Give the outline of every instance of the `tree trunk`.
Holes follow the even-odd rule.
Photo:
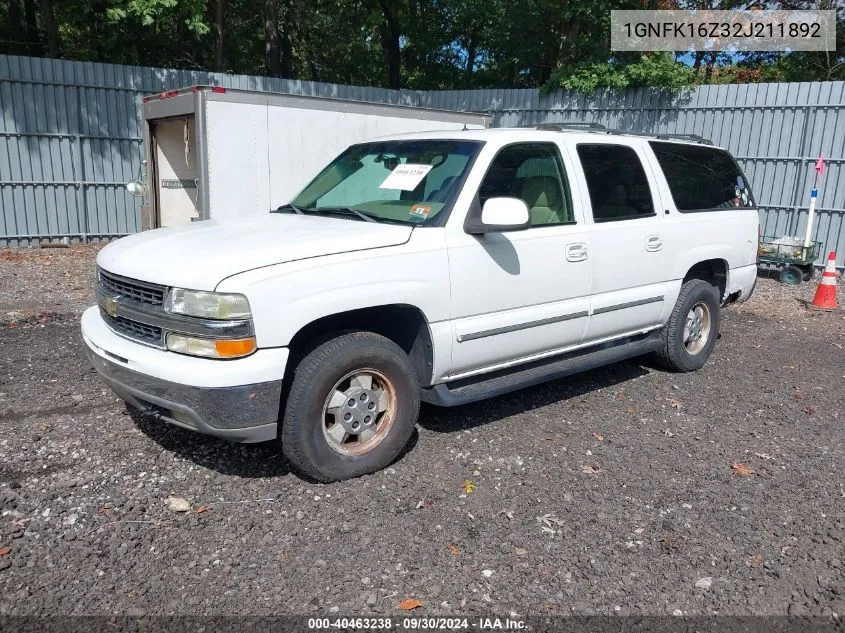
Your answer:
[[[265,0],[264,4],[265,12],[265,48],[267,71],[270,76],[277,77],[280,75],[281,63],[278,32],[278,12],[276,0]]]
[[[50,57],[55,58],[59,58],[59,38],[58,31],[55,19],[54,8],[52,0],[41,0],[42,21],[46,35],[47,45],[47,50]]]
[[[283,0],[283,15],[281,23],[281,53],[280,76],[287,79],[295,78],[293,59],[293,47],[292,38],[295,21],[295,11],[291,0]]]
[[[215,67],[218,72],[225,72],[224,47],[224,35],[223,37],[224,28],[223,24],[224,20],[224,4],[225,0],[216,0],[215,15]]]
[[[471,34],[468,41],[467,48],[467,55],[465,69],[465,80],[468,81],[472,78],[477,55],[477,47],[475,34]]]
[[[35,55],[42,51],[41,40],[37,24],[37,15],[36,0],[24,0],[25,28],[26,41],[29,42],[29,54]]]
[[[13,40],[13,46],[21,41],[24,32],[23,15],[20,0],[9,0],[7,16],[7,32],[10,39]],[[29,50],[12,48],[11,53],[24,55],[29,54]]]
[[[386,0],[380,0],[379,4],[382,9],[384,20],[379,26],[379,31],[385,62],[387,66],[388,86],[392,89],[399,89],[401,85],[401,59],[400,36],[397,18],[391,9],[390,3]]]
[[[701,66],[705,53],[704,51],[696,51],[695,55],[693,67],[696,75],[699,73]]]

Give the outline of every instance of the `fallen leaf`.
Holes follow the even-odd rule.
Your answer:
[[[198,514],[206,512],[210,509],[208,505],[201,505],[195,510],[196,514]]]
[[[471,480],[467,479],[463,483],[463,489],[465,494],[469,494],[473,492],[477,487]]]
[[[797,401],[799,401],[803,399],[803,394],[799,391],[796,390],[795,394],[794,395],[794,399]]]
[[[4,548],[0,548],[0,557],[8,555],[11,551],[11,548],[7,547],[2,547]]]
[[[401,601],[399,605],[400,609],[407,610],[413,610],[423,606],[423,604],[420,600],[413,598],[407,599]]]
[[[176,497],[168,497],[167,502],[168,507],[171,511],[178,512],[187,512],[190,508],[190,503],[186,500],[182,498]]]
[[[541,516],[536,517],[536,520],[540,523],[549,528],[553,525],[563,525],[564,521],[558,518],[554,514],[548,513]]]
[[[809,406],[802,410],[807,414],[811,415],[816,412],[816,407],[814,406]]]
[[[630,407],[629,406],[626,410],[627,413],[633,417],[636,415],[636,412],[634,408]]]
[[[680,401],[675,398],[666,398],[667,402],[669,402],[671,407],[673,408],[680,409],[682,405]]]
[[[449,551],[453,556],[457,556],[460,552],[459,548],[453,544],[451,544],[451,543],[446,546]]]
[[[625,397],[623,393],[621,393],[617,396],[617,400],[621,401],[625,400]]]
[[[732,470],[736,474],[746,476],[754,474],[754,471],[743,463],[736,462],[731,465]]]
[[[600,442],[604,440],[604,436],[595,432],[593,432],[592,435],[596,440]]]
[[[112,510],[109,508],[104,507],[100,507],[98,511],[99,513],[103,515],[107,515],[111,514]]]
[[[748,560],[748,564],[751,565],[759,565],[763,563],[763,556],[760,554],[755,554],[757,555],[750,556]]]

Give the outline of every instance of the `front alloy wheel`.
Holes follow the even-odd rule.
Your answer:
[[[388,434],[395,418],[396,406],[396,396],[394,387],[383,374],[373,369],[367,368],[350,372],[341,378],[334,386],[326,399],[323,409],[323,428],[325,439],[331,448],[344,455],[361,455],[375,448]]]

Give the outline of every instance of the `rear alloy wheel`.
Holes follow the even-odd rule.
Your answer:
[[[656,361],[662,366],[672,371],[683,372],[695,371],[704,365],[712,352],[719,331],[720,315],[720,306],[718,290],[705,280],[693,279],[683,284],[676,304],[663,330],[664,346],[654,354]]]
[[[313,349],[295,368],[287,401],[281,430],[282,450],[296,470],[315,481],[328,482],[351,478],[374,472],[390,464],[407,444],[414,430],[419,410],[419,382],[407,354],[391,340],[371,332],[353,332],[336,336]]]

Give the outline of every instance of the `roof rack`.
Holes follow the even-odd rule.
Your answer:
[[[668,140],[686,140],[708,145],[714,145],[711,140],[696,134],[655,134],[656,138]]]
[[[568,129],[572,129],[592,131],[607,131],[606,127],[600,124],[592,122],[571,121],[571,122],[546,123],[534,124],[530,124],[522,126],[546,131],[562,131]]]
[[[667,140],[680,140],[709,145],[714,145],[711,140],[696,134],[673,134],[655,133],[639,131],[628,131],[616,129],[610,129],[598,123],[590,122],[573,121],[573,122],[530,124],[519,127],[529,128],[546,131],[555,131],[562,132],[568,130],[574,130],[612,135],[622,135],[646,137]]]

